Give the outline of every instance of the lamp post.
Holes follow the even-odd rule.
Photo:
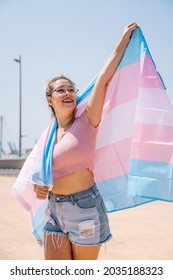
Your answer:
[[[22,141],[22,69],[21,65],[22,63],[21,56],[20,54],[18,59],[14,59],[15,62],[19,63],[19,157],[21,157],[21,153]]]
[[[2,147],[2,139],[3,135],[2,137],[3,129],[3,116],[0,116],[0,125],[1,123],[0,128],[0,159],[2,156],[2,150],[3,152]]]

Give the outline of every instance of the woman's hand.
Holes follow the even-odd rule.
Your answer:
[[[49,188],[45,186],[43,187],[44,186],[34,185],[34,192],[36,193],[36,197],[41,200],[45,200],[46,199],[48,194],[48,190]]]
[[[137,22],[133,22],[129,24],[125,27],[123,34],[122,35],[123,39],[124,38],[128,41],[129,41],[132,33],[132,31],[136,30],[138,27],[136,23]]]

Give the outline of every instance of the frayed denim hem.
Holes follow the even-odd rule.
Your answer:
[[[64,240],[65,236],[67,238],[67,235],[62,232],[55,232],[45,231],[44,234],[44,242],[45,252],[48,246],[47,245],[47,239],[50,235],[51,236],[51,240],[54,248],[55,250],[62,247],[63,245],[67,245],[66,244],[68,241],[68,239],[66,239],[65,244],[64,242]]]
[[[100,246],[108,242],[108,240],[109,242],[111,238],[112,240],[112,234],[111,234],[107,237],[108,238],[103,241],[95,244],[83,244],[76,242],[75,242],[71,240],[69,241],[75,245],[80,246],[90,247],[95,246]]]

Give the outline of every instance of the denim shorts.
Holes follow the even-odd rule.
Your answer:
[[[48,197],[49,201],[48,206],[46,211],[48,215],[48,220],[44,228],[45,235],[51,235],[56,234],[60,235],[67,236],[69,240],[73,243],[77,245],[84,246],[93,246],[100,245],[108,241],[112,237],[110,231],[108,218],[103,200],[98,190],[96,185],[87,190],[77,193],[70,195],[57,195],[50,192]]]

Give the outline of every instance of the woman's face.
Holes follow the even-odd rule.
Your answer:
[[[55,112],[57,112],[60,110],[72,111],[73,112],[76,106],[76,90],[69,80],[62,79],[58,79],[54,84],[54,88],[51,96],[47,97],[48,101],[48,103],[52,106],[53,106]]]

